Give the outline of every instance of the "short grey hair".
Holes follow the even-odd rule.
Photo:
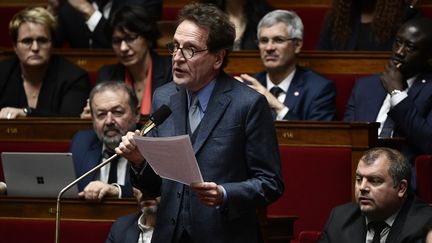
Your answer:
[[[268,13],[262,18],[258,24],[257,29],[257,35],[258,39],[262,28],[269,27],[279,23],[283,23],[287,25],[287,30],[290,37],[291,38],[302,40],[303,36],[304,26],[301,19],[294,11],[282,10],[275,10]]]

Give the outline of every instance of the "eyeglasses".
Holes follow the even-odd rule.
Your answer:
[[[24,38],[18,41],[18,43],[22,44],[25,47],[30,48],[36,40],[37,45],[41,47],[46,47],[50,45],[51,41],[51,40],[45,37],[39,37],[35,39],[28,37],[29,38]]]
[[[197,50],[193,47],[179,47],[178,44],[173,43],[169,43],[165,46],[167,47],[170,54],[174,56],[177,52],[179,49],[185,59],[191,59],[195,54],[196,53],[207,51],[208,49]]]
[[[413,52],[417,50],[417,46],[414,44],[408,41],[404,41],[399,38],[396,38],[393,43],[393,48],[395,49],[399,49],[403,46],[405,51],[408,53],[409,53]]]
[[[124,41],[129,45],[133,44],[133,43],[141,36],[137,34],[135,35],[127,35],[123,38],[115,37],[112,38],[112,45],[117,46],[122,45],[120,44]]]
[[[279,45],[289,41],[293,41],[298,39],[296,38],[286,38],[279,36],[275,36],[277,37],[271,38],[263,37],[258,39],[258,44],[261,45],[267,45],[270,41],[271,39],[272,43]]]

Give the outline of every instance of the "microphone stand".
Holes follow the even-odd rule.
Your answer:
[[[55,243],[59,243],[60,227],[60,203],[62,195],[69,189],[76,184],[82,179],[97,170],[109,163],[115,158],[119,155],[115,154],[108,159],[85,173],[79,177],[62,189],[59,193],[57,197],[56,209],[56,213],[55,230],[56,230],[55,235]]]

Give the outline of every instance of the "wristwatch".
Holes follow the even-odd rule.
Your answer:
[[[394,96],[394,95],[402,93],[402,91],[397,89],[393,90],[390,92],[391,97],[392,96]]]
[[[31,112],[32,114],[32,109],[29,107],[24,107],[23,109],[23,113],[24,112],[26,116],[30,116]]]

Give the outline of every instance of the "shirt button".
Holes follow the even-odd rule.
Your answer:
[[[179,198],[181,197],[181,192],[177,192],[178,199]]]
[[[175,222],[175,219],[173,218],[171,218],[171,222],[174,226]]]

